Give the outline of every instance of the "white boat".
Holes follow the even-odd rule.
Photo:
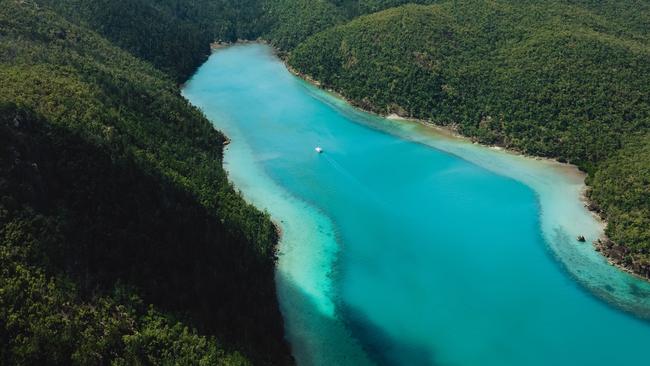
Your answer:
[[[323,151],[323,149],[322,148],[318,146],[318,147],[315,148],[315,151],[318,153],[322,153]]]

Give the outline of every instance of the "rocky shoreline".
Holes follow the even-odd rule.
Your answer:
[[[635,258],[634,254],[626,247],[615,243],[605,237],[597,240],[593,243],[595,250],[601,253],[608,261],[612,265],[624,271],[643,279],[650,281],[650,263],[639,263]]]

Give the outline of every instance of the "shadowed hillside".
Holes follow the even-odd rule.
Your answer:
[[[255,38],[264,28],[256,19],[260,17],[259,0],[240,0],[235,2],[226,0],[203,0],[195,1],[173,0],[92,0],[37,0],[38,3],[52,8],[72,22],[82,25],[94,30],[116,45],[149,62],[170,75],[179,83],[184,82],[207,57],[210,51],[209,44],[215,40],[234,41],[241,38]]]
[[[223,138],[197,110],[189,106],[171,80],[162,73],[118,49],[92,31],[70,24],[54,13],[31,3],[3,1],[0,13],[0,139],[0,254],[3,266],[0,275],[0,354],[4,364],[158,364],[168,362],[183,364],[278,364],[291,363],[276,299],[273,272],[277,234],[267,215],[246,204],[230,185],[221,166]]]

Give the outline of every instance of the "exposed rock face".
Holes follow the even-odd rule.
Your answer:
[[[639,258],[626,247],[615,243],[608,239],[599,239],[594,242],[595,249],[606,256],[611,264],[650,280],[650,262],[646,262],[641,258]]]

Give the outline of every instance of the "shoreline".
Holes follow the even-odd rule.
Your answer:
[[[601,255],[611,266],[645,281],[650,283],[650,269],[639,271],[635,270],[633,265],[625,262],[624,257],[628,249],[612,241],[605,233],[608,223],[604,213],[598,209],[598,205],[587,196],[590,188],[586,181],[587,173],[583,171],[577,166],[571,163],[561,162],[554,158],[532,155],[519,150],[499,145],[491,145],[485,144],[469,136],[465,136],[458,132],[456,125],[440,125],[428,120],[406,116],[402,116],[397,113],[384,114],[378,113],[367,107],[362,103],[348,98],[336,90],[326,87],[318,80],[293,68],[275,47],[272,47],[274,52],[279,58],[291,74],[326,92],[344,101],[354,107],[362,111],[378,117],[397,122],[404,121],[414,122],[447,138],[458,139],[492,149],[498,150],[513,155],[551,163],[568,175],[579,178],[583,186],[578,198],[585,208],[597,222],[603,226],[603,234],[591,243],[592,248]],[[268,42],[259,42],[266,44]]]
[[[628,253],[627,248],[617,244],[610,240],[607,236],[603,235],[604,236],[593,242],[594,249],[604,257],[611,266],[618,268],[618,269],[636,277],[647,282],[650,282],[650,268],[643,268],[643,271],[635,271],[633,267],[634,264],[625,263],[625,257]]]
[[[322,270],[325,268],[331,268],[332,264],[328,263],[329,256],[325,245],[300,245],[307,242],[317,243],[313,235],[317,235],[319,239],[327,239],[327,235],[320,235],[329,231],[323,230],[320,225],[316,225],[311,229],[312,223],[321,224],[321,221],[315,220],[305,220],[312,215],[304,215],[302,208],[306,201],[295,201],[288,195],[282,195],[275,197],[274,191],[276,187],[280,189],[277,193],[286,192],[286,188],[267,180],[269,171],[258,169],[269,160],[265,152],[274,151],[281,148],[274,145],[267,149],[262,149],[257,159],[249,154],[255,153],[255,142],[265,140],[257,140],[256,138],[248,139],[250,133],[256,130],[253,126],[258,125],[253,121],[262,119],[256,114],[249,124],[246,119],[242,120],[235,118],[238,114],[231,115],[227,112],[220,113],[216,112],[220,110],[224,107],[234,106],[233,113],[239,113],[240,109],[244,111],[242,115],[245,119],[250,116],[246,113],[246,104],[237,104],[240,99],[235,95],[225,100],[219,98],[220,102],[211,111],[210,107],[205,109],[206,113],[211,113],[215,118],[215,127],[217,121],[224,124],[219,129],[224,131],[229,131],[228,136],[232,139],[233,143],[226,148],[228,158],[224,158],[224,166],[229,172],[229,179],[234,182],[236,176],[246,179],[241,186],[242,193],[247,201],[259,207],[265,207],[256,202],[254,198],[261,198],[269,208],[273,223],[276,228],[280,227],[283,230],[280,247],[284,250],[279,254],[279,259],[276,265],[276,280],[278,291],[278,297],[285,306],[282,310],[285,321],[285,334],[290,343],[295,359],[300,361],[304,360],[315,359],[322,360],[323,358],[316,358],[324,353],[324,357],[328,357],[333,353],[327,351],[333,349],[338,352],[334,354],[344,354],[349,361],[349,352],[344,352],[340,344],[348,344],[344,342],[339,337],[348,333],[342,334],[333,331],[329,333],[328,328],[319,326],[330,324],[330,322],[321,323],[317,321],[328,317],[313,317],[305,318],[323,310],[325,304],[320,301],[325,299],[315,295],[321,295],[327,288],[328,279],[337,278],[329,276]],[[567,294],[572,296],[567,303],[575,312],[570,311],[566,312],[567,316],[566,320],[572,320],[572,315],[580,315],[576,318],[582,318],[583,313],[588,314],[587,309],[592,309],[599,315],[604,314],[608,316],[598,317],[589,319],[589,315],[585,315],[583,319],[592,320],[586,323],[580,323],[570,329],[575,329],[576,336],[567,337],[567,339],[558,340],[551,336],[547,339],[551,339],[553,344],[559,344],[560,349],[569,341],[577,339],[585,343],[587,352],[592,352],[588,349],[595,347],[589,338],[595,334],[589,326],[592,324],[600,324],[597,320],[604,320],[597,328],[602,328],[607,332],[607,324],[619,326],[619,324],[627,324],[620,321],[615,322],[611,321],[608,323],[610,319],[627,321],[636,326],[638,322],[636,314],[630,310],[631,316],[624,314],[620,314],[620,310],[626,313],[628,309],[634,309],[629,307],[621,309],[617,301],[607,301],[608,298],[603,299],[608,293],[614,293],[619,294],[618,290],[629,291],[630,286],[626,286],[626,282],[622,281],[613,281],[609,282],[601,281],[595,284],[600,286],[589,286],[590,282],[583,282],[584,276],[576,276],[566,272],[560,267],[562,263],[555,258],[548,258],[551,256],[559,258],[566,257],[566,254],[589,252],[589,256],[584,259],[589,260],[593,258],[598,259],[590,263],[595,263],[598,271],[589,272],[577,270],[579,274],[584,273],[596,273],[615,274],[616,279],[621,278],[632,278],[618,270],[611,267],[602,259],[602,256],[597,253],[587,244],[581,244],[571,240],[571,242],[565,241],[558,241],[557,243],[564,248],[574,248],[579,250],[577,252],[572,249],[561,253],[557,256],[553,256],[554,252],[540,242],[530,243],[538,258],[543,259],[530,262],[532,266],[542,263],[550,263],[550,266],[540,267],[550,269],[549,275],[521,263],[523,256],[519,255],[515,252],[516,257],[512,260],[516,262],[515,266],[523,266],[524,271],[529,271],[533,273],[533,277],[540,279],[540,284],[550,283],[554,286],[539,286],[539,290],[548,291],[548,296],[538,297],[537,300],[542,299],[535,304],[545,305],[545,299],[549,299],[551,305],[560,303],[555,299],[564,299]],[[567,205],[562,204],[563,200],[554,200],[561,204],[556,207],[552,207],[543,214],[540,212],[539,216],[551,217],[552,218],[556,217],[558,222],[563,222],[580,230],[588,228],[581,223],[586,222],[595,222],[586,212],[578,199],[578,193],[582,194],[584,186],[582,179],[573,177],[566,175],[563,177],[562,171],[565,171],[572,175],[575,174],[574,169],[564,167],[556,169],[553,165],[530,160],[522,166],[516,165],[508,167],[506,163],[511,162],[525,162],[525,160],[506,154],[498,152],[499,148],[487,149],[477,144],[471,144],[468,142],[462,142],[458,143],[442,137],[436,139],[432,146],[436,147],[439,143],[443,146],[455,144],[460,146],[458,151],[467,150],[471,153],[475,153],[479,157],[484,156],[486,161],[499,157],[499,161],[503,160],[500,164],[504,171],[508,170],[522,176],[535,169],[537,170],[540,178],[540,184],[548,183],[559,182],[555,189],[558,194],[550,197],[565,197],[564,202],[571,201],[571,207],[579,208],[570,212],[578,212],[580,217],[587,217],[589,221],[585,220],[581,221],[566,220],[564,215],[557,216],[556,213],[561,212],[557,207],[563,208]],[[341,100],[330,100],[328,94],[311,87],[310,85],[302,82],[302,79],[294,79],[289,75],[285,71],[285,75],[281,75],[278,79],[282,81],[286,89],[274,89],[274,93],[283,92],[290,89],[291,93],[286,92],[288,96],[292,96],[292,92],[301,95],[307,90],[311,90],[312,98],[304,98],[311,99],[315,96],[330,104],[331,107],[344,109],[342,117],[351,119],[356,122],[355,118],[358,114],[360,120],[360,124],[366,121],[362,118],[367,118],[367,122],[370,127],[375,121],[379,128],[385,130],[386,132],[395,131],[396,136],[401,136],[407,139],[407,141],[395,141],[395,144],[402,145],[410,145],[409,136],[413,137],[413,142],[418,143],[423,143],[424,141],[436,136],[434,131],[441,131],[433,125],[430,133],[423,127],[419,127],[414,123],[395,123],[392,121],[375,119],[369,115],[365,116],[358,110],[356,112]],[[218,53],[219,57],[223,53],[229,53],[228,57],[221,58],[229,61],[225,64],[238,66],[237,62],[243,62],[243,60],[231,57],[233,55],[239,55],[240,51],[250,59],[250,55],[261,55],[263,64],[267,62],[272,52],[270,47],[265,49],[261,46],[248,44],[231,49],[227,49]],[[195,81],[198,83],[195,89],[198,94],[205,88],[208,87],[217,80],[222,80],[225,76],[224,88],[218,89],[227,93],[231,88],[230,79],[233,78],[236,86],[238,76],[237,73],[222,71],[215,74],[205,73],[204,83],[199,83],[202,79],[198,77]],[[294,114],[283,115],[289,108],[298,109],[301,104],[291,103],[283,103],[284,99],[278,107],[279,112],[275,113],[268,117],[274,121],[282,123],[283,119],[292,120],[296,120],[301,123],[308,119],[310,115],[302,114],[303,117],[288,118]],[[320,143],[330,151],[335,152],[335,143],[341,143],[341,147],[346,147],[348,143],[343,144],[343,133],[340,137],[334,134],[331,139]],[[255,88],[258,85],[254,82],[262,83],[266,75],[272,75],[272,72],[255,72],[252,68],[251,70],[253,77],[251,82],[247,81],[245,85]],[[533,292],[537,291],[536,286],[527,286],[526,282],[529,284],[535,284],[535,281],[523,281],[524,277],[521,277],[522,281],[520,284],[524,288],[531,288]],[[275,72],[281,70],[282,64],[278,59],[270,70]],[[271,98],[266,98],[264,106],[276,106],[278,102]],[[596,343],[596,349],[604,350],[607,355],[617,351],[600,346]],[[198,98],[198,102],[203,102],[208,106],[215,98]],[[504,275],[505,283],[509,283],[513,273],[518,273],[514,271]],[[533,213],[535,203],[531,200],[528,204],[529,213]],[[588,241],[595,240],[601,231],[594,234],[588,235]],[[300,296],[300,292],[292,291],[297,288],[304,289],[304,293],[309,296]],[[309,148],[311,145],[308,140],[305,144],[305,152],[313,152]],[[487,266],[493,266],[497,267],[502,263],[490,261]],[[292,131],[285,131],[275,136],[284,137],[285,133],[290,132],[290,136],[294,136]],[[324,295],[336,295],[339,290],[331,290]],[[586,307],[581,304],[593,304],[595,300],[600,305]],[[547,184],[547,191],[553,192],[553,184]],[[246,47],[254,47],[255,52],[247,53]],[[295,222],[293,213],[295,213],[302,219]],[[362,131],[368,128],[350,127],[345,127]],[[272,94],[267,92],[260,95],[260,99]],[[515,244],[511,247],[517,251],[522,247]],[[458,258],[463,259],[468,253],[461,253]],[[364,148],[357,151],[362,153],[370,151]],[[572,231],[568,234],[568,238],[573,239],[576,235],[571,235]],[[492,251],[499,261],[499,252]],[[509,235],[507,226],[502,234]],[[466,160],[475,161],[474,156],[470,156]],[[331,119],[339,118],[337,114],[332,114]],[[352,144],[358,143],[359,139],[355,139],[350,142]],[[585,236],[589,232],[590,234],[595,232],[590,230],[585,230]],[[390,116],[391,119],[402,119],[398,116]],[[298,302],[303,299],[310,299],[310,302]],[[314,213],[318,217],[318,206],[315,206],[316,210]],[[295,130],[293,124],[285,126]],[[292,162],[291,154],[285,156]],[[419,165],[424,168],[431,167],[431,165]],[[262,67],[257,67],[256,70],[267,70]],[[604,287],[604,285],[611,283],[612,287]],[[327,122],[329,119],[321,119],[320,122]],[[260,133],[251,136],[266,136]],[[358,164],[364,164],[363,160],[358,160]],[[326,342],[332,338],[337,342]],[[215,64],[213,62],[211,67],[216,70]],[[450,154],[454,154],[454,150],[448,150]],[[377,148],[383,148],[385,145],[378,145]],[[337,253],[331,253],[335,259]],[[574,257],[580,259],[585,258],[582,256]],[[536,324],[545,325],[544,321]],[[477,338],[483,337],[478,332]],[[544,167],[547,171],[548,175],[543,171]],[[431,274],[430,272],[425,278],[429,278]],[[553,281],[549,282],[548,278],[553,278]],[[608,288],[616,289],[608,292]],[[228,68],[222,68],[222,70],[231,70]],[[511,300],[505,306],[510,306]],[[554,297],[557,293],[562,296]],[[315,131],[322,131],[317,127]],[[417,151],[424,151],[417,147]],[[480,276],[473,276],[481,280]],[[575,175],[582,177],[581,173]],[[262,108],[260,113],[265,113]],[[443,334],[443,339],[448,337]],[[309,128],[315,128],[312,124]],[[566,183],[568,189],[564,189]],[[627,282],[631,284],[639,282]],[[624,326],[622,330],[628,330]],[[507,334],[505,340],[510,337]],[[392,155],[393,157],[398,156],[391,154],[386,156]],[[459,153],[455,155],[464,156]],[[639,287],[645,289],[644,285]],[[431,327],[428,329],[435,329],[435,327]],[[417,137],[418,133],[422,138]],[[322,194],[316,197],[323,197]],[[318,352],[322,349],[325,352]],[[218,68],[222,64],[217,64]],[[453,137],[451,133],[447,135]],[[313,156],[309,154],[309,159]],[[394,164],[399,164],[399,162],[394,162]],[[297,203],[299,207],[294,207]],[[587,281],[591,278],[587,276]],[[600,302],[605,299],[605,303]],[[558,322],[561,326],[563,322]],[[581,284],[585,283],[584,288]],[[599,291],[593,291],[592,288]],[[241,95],[249,95],[245,93]],[[488,174],[484,172],[480,174]],[[413,227],[417,229],[417,225]],[[219,116],[224,117],[219,119]],[[527,193],[531,198],[530,193]],[[220,76],[218,79],[216,75]]]
[[[591,242],[592,248],[610,265],[624,272],[650,283],[650,270],[645,273],[637,273],[632,266],[622,260],[620,254],[625,248],[611,241],[605,233],[608,223],[604,213],[598,210],[596,204],[588,196],[589,187],[586,182],[587,174],[571,163],[561,162],[553,158],[527,154],[519,150],[499,145],[492,145],[484,144],[473,138],[460,134],[455,125],[438,125],[431,121],[412,117],[405,117],[396,113],[386,114],[377,113],[363,104],[348,98],[336,90],[326,87],[319,81],[310,76],[295,69],[287,63],[286,53],[280,50],[262,38],[254,40],[239,39],[233,42],[216,41],[210,44],[211,51],[214,52],[220,49],[233,46],[255,43],[263,44],[269,46],[273,52],[282,62],[285,67],[290,73],[304,81],[344,101],[350,105],[366,113],[395,122],[404,121],[414,122],[444,137],[452,139],[459,139],[474,144],[480,145],[487,148],[501,151],[512,155],[550,163],[569,176],[580,179],[583,186],[578,198],[586,210],[603,228],[603,233],[595,240]]]
[[[231,143],[224,147],[224,168],[228,175],[228,180],[238,187],[245,200],[262,211],[268,212],[274,230],[278,237],[274,252],[276,293],[282,314],[285,338],[290,345],[292,357],[298,363],[309,363],[315,358],[325,360],[315,364],[345,364],[344,359],[338,359],[339,355],[351,355],[358,360],[363,358],[364,354],[352,337],[345,343],[345,353],[334,349],[326,342],[321,341],[322,334],[305,335],[302,323],[309,320],[310,328],[332,335],[328,339],[346,339],[350,336],[343,324],[334,320],[337,316],[335,303],[330,295],[334,286],[330,271],[320,272],[324,268],[332,268],[334,260],[338,254],[339,247],[336,243],[333,225],[330,219],[306,201],[295,197],[268,177],[265,171],[258,166],[246,141],[237,127],[230,129],[223,126],[219,128]],[[324,314],[314,319],[310,318],[313,313]],[[312,354],[314,348],[325,351]],[[335,363],[329,359],[334,357]]]
[[[354,107],[364,112],[375,116],[393,121],[406,121],[415,122],[444,136],[450,138],[463,140],[470,143],[480,145],[484,147],[501,151],[514,155],[542,161],[546,161],[555,164],[561,168],[574,170],[573,175],[581,177],[583,180],[587,175],[575,165],[561,162],[556,159],[542,156],[531,155],[515,149],[499,145],[490,145],[482,143],[472,137],[464,135],[458,132],[456,125],[440,125],[428,120],[406,116],[402,116],[396,113],[384,114],[378,113],[369,108],[364,108],[362,104],[354,100],[349,99],[337,91],[323,86],[319,81],[314,79],[310,76],[302,73],[296,70],[288,64],[285,59],[280,58],[286,67],[292,74],[309,83],[343,100]]]

